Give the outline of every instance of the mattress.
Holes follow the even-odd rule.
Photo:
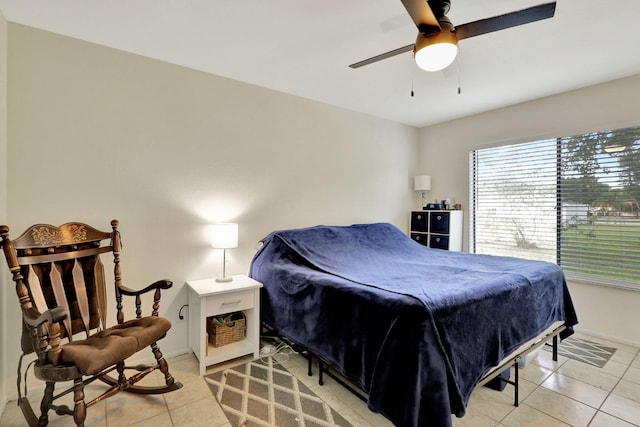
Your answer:
[[[322,226],[273,232],[262,241],[263,245],[251,263],[250,276],[263,283],[261,303],[262,319],[278,332],[301,345],[331,364],[368,394],[368,406],[373,411],[382,413],[397,425],[449,425],[452,414],[463,416],[472,390],[487,374],[512,353],[559,321],[566,326],[561,337],[569,336],[577,320],[562,270],[555,264],[514,258],[467,254],[427,248],[415,242],[390,223],[375,223],[344,227]]]

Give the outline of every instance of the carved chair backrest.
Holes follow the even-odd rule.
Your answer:
[[[15,240],[8,240],[8,229],[0,230],[3,240],[3,247],[6,259],[16,284],[16,290],[23,311],[35,309],[39,313],[57,307],[64,307],[68,313],[59,335],[73,341],[73,335],[84,332],[82,339],[90,335],[93,330],[106,328],[106,293],[104,267],[100,259],[100,254],[112,252],[114,257],[116,280],[116,294],[120,277],[119,262],[120,242],[117,228],[118,222],[114,220],[112,224],[113,232],[102,232],[82,223],[68,223],[58,227],[44,224],[33,225]],[[22,349],[26,354],[35,351],[31,331],[23,325]]]

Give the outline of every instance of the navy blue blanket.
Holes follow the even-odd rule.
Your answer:
[[[483,376],[502,359],[525,342],[537,336],[554,322],[562,319],[571,328],[577,320],[561,269],[554,264],[513,258],[477,255],[426,248],[416,243],[391,224],[379,223],[343,227],[321,226],[272,233],[263,240],[263,245],[252,261],[250,276],[264,284],[262,302],[262,318],[277,331],[302,345],[339,369],[369,393],[368,407],[373,411],[381,412],[395,424],[405,426],[449,426],[452,414],[463,416],[471,392]]]

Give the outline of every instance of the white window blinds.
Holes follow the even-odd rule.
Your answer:
[[[640,128],[636,127],[478,150],[472,152],[473,252],[500,255],[506,255],[555,262],[561,265],[567,275],[595,282],[640,288],[640,154]]]
[[[640,128],[635,127],[562,138],[559,143],[562,162],[560,194],[562,202],[561,226],[559,236],[559,263],[567,274],[595,281],[606,279],[610,282],[640,286],[640,220],[639,216],[640,188]]]
[[[474,154],[474,177],[475,177],[473,210],[474,214],[474,252],[489,254],[511,256],[556,262],[556,197],[557,174],[556,145],[555,140],[542,141],[477,150]]]

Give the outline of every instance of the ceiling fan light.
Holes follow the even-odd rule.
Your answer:
[[[422,69],[426,71],[439,71],[449,66],[455,59],[458,53],[457,38],[454,33],[445,31],[440,32],[428,35],[419,34],[417,38],[414,50],[414,58],[417,65]]]

